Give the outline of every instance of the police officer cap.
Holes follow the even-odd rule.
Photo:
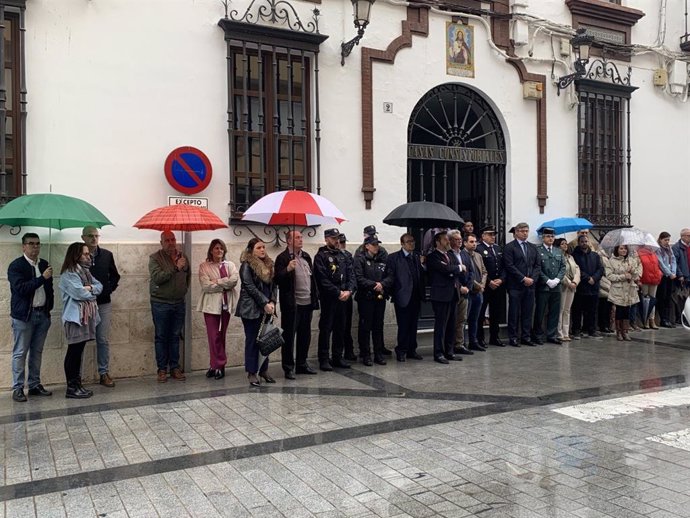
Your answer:
[[[376,236],[369,236],[365,238],[364,243],[366,245],[378,245],[380,242],[377,238]]]
[[[488,225],[484,227],[480,230],[481,235],[482,234],[487,233],[493,233],[495,234],[497,232],[495,226],[493,225]]]
[[[542,237],[543,236],[555,236],[555,229],[548,227],[543,227],[541,230]]]
[[[332,228],[324,231],[324,236],[325,238],[332,237],[337,237],[341,234],[337,228]]]
[[[368,236],[375,235],[377,231],[376,232],[376,228],[374,225],[371,225],[364,227],[363,231],[364,235]]]
[[[347,238],[345,234],[341,233],[340,235],[339,233],[339,241],[340,243],[344,243],[347,242]]]

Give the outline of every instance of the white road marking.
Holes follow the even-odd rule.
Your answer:
[[[553,411],[587,422],[594,422],[642,412],[649,409],[676,406],[690,405],[690,387],[685,387],[656,392],[629,396],[553,409]]]
[[[690,452],[690,428],[678,431],[666,433],[661,435],[649,437],[646,439],[648,440],[664,444],[673,447],[685,450]]]

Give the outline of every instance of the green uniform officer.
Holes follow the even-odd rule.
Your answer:
[[[566,272],[566,261],[560,249],[553,246],[556,232],[551,228],[542,228],[542,244],[536,248],[541,257],[541,271],[537,285],[535,314],[532,330],[532,341],[539,344],[544,342],[544,335],[549,343],[562,344],[558,336],[558,323],[560,310],[561,288],[560,284]],[[542,330],[545,316],[547,321],[546,326],[546,333]]]

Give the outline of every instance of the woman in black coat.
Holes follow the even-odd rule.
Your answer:
[[[241,282],[240,295],[235,315],[241,317],[245,333],[245,369],[248,374],[249,384],[256,387],[260,385],[259,376],[267,383],[276,383],[267,371],[269,361],[266,357],[261,366],[258,365],[260,351],[256,342],[261,324],[266,315],[273,315],[275,311],[276,295],[276,288],[274,282],[274,264],[266,252],[265,242],[257,238],[252,238],[241,256],[240,278]]]

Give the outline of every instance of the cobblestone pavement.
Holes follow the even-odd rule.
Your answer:
[[[185,383],[156,384],[154,379],[118,380],[115,390],[94,386],[95,396],[87,401],[64,400],[61,386],[54,387],[55,396],[18,404],[11,401],[9,392],[0,395],[0,513],[8,517],[152,517],[156,516],[369,517],[690,517],[690,333],[679,329],[633,333],[633,342],[621,343],[610,337],[572,342],[568,345],[490,349],[446,366],[431,362],[428,335],[422,339],[425,360],[343,370],[288,381],[278,376],[279,366],[271,368],[279,383],[251,390],[241,369],[233,369],[219,382],[194,373]]]

